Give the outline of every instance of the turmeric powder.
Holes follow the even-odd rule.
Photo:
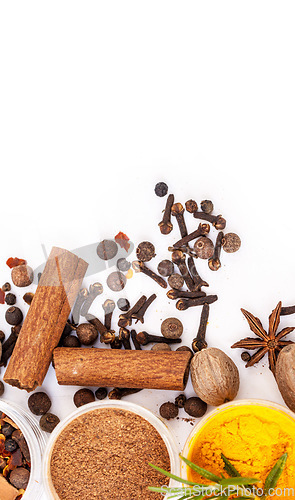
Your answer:
[[[284,487],[291,489],[285,493],[286,498],[295,498],[295,419],[280,411],[257,404],[253,404],[227,408],[211,418],[193,438],[190,444],[188,459],[201,467],[219,475],[223,474],[227,476],[221,454],[225,455],[243,477],[257,477],[263,481],[256,486],[262,488],[268,474],[277,461],[285,453],[289,453],[285,469],[277,485],[277,493],[270,498],[277,500],[284,498]],[[189,480],[205,483],[207,482],[195,472],[188,468],[187,472]]]

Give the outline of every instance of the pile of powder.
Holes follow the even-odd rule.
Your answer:
[[[91,498],[102,500],[136,500],[159,499],[164,497],[160,494],[150,492],[146,487],[167,485],[170,480],[149,466],[150,462],[166,470],[170,470],[170,459],[165,443],[156,429],[146,420],[133,412],[113,408],[92,410],[74,419],[61,433],[55,442],[50,461],[50,472],[53,485],[60,500],[87,500]]]

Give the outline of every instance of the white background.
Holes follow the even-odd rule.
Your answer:
[[[205,262],[200,263],[199,271],[210,283],[210,291],[219,295],[219,301],[211,306],[208,330],[208,344],[221,348],[233,358],[240,370],[241,384],[238,398],[262,398],[283,403],[266,361],[246,370],[240,358],[241,350],[231,350],[230,344],[251,333],[239,309],[243,307],[260,317],[266,328],[270,312],[281,299],[284,305],[294,304],[294,119],[295,113],[294,82],[294,1],[212,1],[208,2],[142,1],[81,2],[73,1],[0,2],[0,61],[1,215],[0,282],[10,278],[5,259],[11,256],[24,257],[34,268],[44,261],[43,244],[48,254],[52,244],[71,249],[94,243],[123,230],[136,244],[145,239],[153,241],[158,251],[153,266],[168,256],[167,247],[178,238],[177,228],[167,237],[161,236],[157,226],[165,200],[155,196],[153,191],[156,181],[165,180],[178,201],[212,199],[217,213],[221,213],[228,221],[227,230],[239,233],[243,246],[237,254],[222,254],[223,267],[216,273],[209,271]],[[164,292],[143,276],[135,276],[128,284],[125,295],[134,300],[142,293],[158,292],[158,298],[147,313],[145,329],[159,334],[161,320],[176,313],[174,304],[168,302]],[[43,386],[53,400],[52,410],[62,418],[74,409],[72,399],[75,389],[58,387],[51,367]],[[163,401],[175,399],[175,393],[145,391],[129,398],[156,412]],[[200,309],[177,314],[185,325],[184,342],[189,344],[198,329]],[[180,419],[169,423],[176,435],[180,449],[191,428],[181,411]],[[27,393],[6,386],[5,397],[26,406]],[[9,331],[4,321],[5,306],[0,306],[1,325],[8,337]],[[295,325],[295,317],[283,317],[281,327]],[[101,300],[97,299],[92,311],[102,318]],[[18,304],[25,311],[22,301],[23,290],[17,290]],[[187,217],[189,229],[194,229],[196,224],[192,217]],[[193,391],[189,383],[186,394],[192,397]],[[90,277],[84,282],[89,285],[96,277]]]

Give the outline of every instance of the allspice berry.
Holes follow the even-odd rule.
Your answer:
[[[68,336],[64,338],[62,343],[63,347],[73,347],[77,348],[81,347],[81,345],[80,341],[76,336],[72,335],[68,335]]]
[[[11,306],[15,304],[16,302],[16,298],[15,294],[11,293],[7,293],[5,297],[5,301],[7,305]]]
[[[180,338],[183,332],[183,326],[181,322],[178,318],[167,318],[162,322],[161,327],[161,332],[164,337],[168,339],[175,339]]]
[[[18,467],[16,468],[10,472],[9,480],[10,482],[15,488],[20,489],[26,489],[27,486],[29,481],[30,475],[30,471],[27,469],[23,467]]]
[[[147,262],[151,260],[156,254],[155,253],[155,249],[154,245],[150,242],[146,241],[142,241],[138,246],[136,250],[136,255],[138,260],[143,262]]]
[[[203,236],[198,238],[194,244],[194,249],[198,257],[202,259],[208,259],[212,257],[214,252],[214,245],[212,241],[212,240],[205,236]]]
[[[171,351],[171,348],[169,344],[165,343],[155,343],[151,348],[152,351]]]
[[[58,424],[60,421],[60,419],[55,415],[51,413],[47,413],[41,416],[39,424],[41,429],[46,432],[51,433]]]
[[[13,282],[15,286],[20,287],[25,287],[31,285],[33,281],[34,277],[33,269],[29,266],[25,264],[23,264],[12,268],[11,273],[11,277]]]
[[[49,397],[46,393],[42,392],[37,392],[33,394],[28,398],[28,406],[31,412],[36,415],[42,415],[47,414],[51,406],[51,401]]]
[[[169,286],[174,289],[181,290],[184,284],[184,279],[181,274],[175,273],[174,273],[169,276],[168,281]]]
[[[166,402],[161,405],[159,410],[161,417],[166,419],[169,420],[177,417],[179,412],[178,408],[174,403],[170,402]]]
[[[240,237],[237,234],[233,233],[229,233],[225,234],[222,240],[222,246],[224,251],[228,253],[233,253],[239,250],[241,243]]]
[[[158,265],[157,269],[159,274],[162,276],[167,277],[173,274],[174,269],[174,265],[170,260],[166,259],[166,260],[161,261]]]
[[[22,322],[23,318],[23,314],[21,310],[17,307],[13,306],[8,308],[5,314],[5,318],[8,324],[15,326],[20,324]]]
[[[108,393],[108,391],[106,387],[100,387],[95,391],[95,395],[98,400],[102,400],[106,398]]]
[[[206,412],[207,410],[207,404],[199,398],[197,397],[192,397],[187,399],[184,405],[184,409],[186,413],[193,417],[198,418],[202,417]]]
[[[77,408],[84,405],[95,401],[95,397],[93,392],[90,389],[84,388],[79,390],[74,394],[74,396],[73,400],[75,405]]]
[[[204,213],[211,214],[214,208],[213,204],[211,200],[203,200],[201,203],[201,209]]]
[[[81,343],[82,344],[87,345],[91,345],[97,340],[98,336],[98,332],[96,328],[92,324],[88,323],[82,323],[77,327],[76,332],[78,338]]]

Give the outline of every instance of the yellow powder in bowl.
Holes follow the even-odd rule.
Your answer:
[[[190,444],[188,459],[200,466],[218,475],[223,474],[228,477],[224,470],[224,463],[221,457],[221,452],[227,457],[243,477],[256,477],[263,481],[258,485],[262,487],[268,474],[277,461],[285,453],[289,453],[285,469],[276,487],[279,488],[295,488],[295,420],[283,412],[257,404],[255,405],[241,405],[226,409],[210,419],[194,437]],[[188,467],[187,472],[189,480],[208,484],[210,482],[202,478]],[[280,496],[273,495],[272,499],[278,499]]]

